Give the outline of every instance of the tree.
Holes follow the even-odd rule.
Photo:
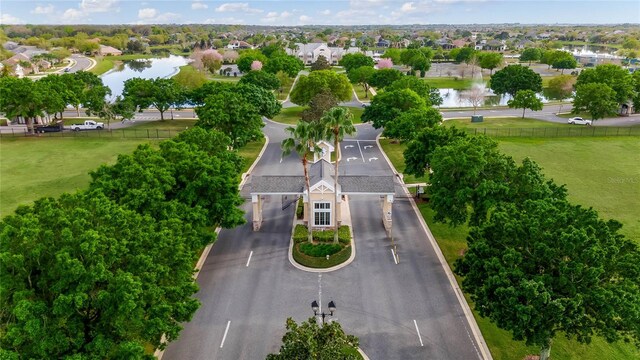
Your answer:
[[[239,84],[232,89],[244,98],[245,102],[252,104],[257,110],[259,115],[269,118],[273,118],[279,113],[282,108],[281,103],[276,98],[273,92],[264,88],[249,84]]]
[[[299,325],[292,319],[288,317],[286,325],[287,331],[282,339],[283,343],[278,354],[268,354],[267,360],[319,359],[352,360],[359,358],[357,354],[359,343],[358,339],[354,336],[345,334],[338,322],[332,321],[319,326],[316,318],[311,318],[307,321]]]
[[[463,277],[462,288],[469,293],[479,314],[492,320],[501,328],[511,332],[515,340],[524,340],[529,345],[538,345],[541,349],[540,360],[549,359],[552,339],[559,333],[587,344],[595,333],[610,342],[622,339],[640,339],[637,319],[640,318],[638,276],[640,272],[640,255],[637,245],[619,234],[620,224],[612,219],[606,222],[600,219],[594,210],[571,205],[563,199],[544,198],[517,203],[508,202],[498,205],[483,223],[471,229],[467,242],[469,247],[464,256],[455,262],[455,272]]]
[[[304,64],[301,60],[294,56],[284,55],[279,55],[268,59],[263,68],[263,71],[270,72],[268,73],[276,74],[281,71],[289,75],[288,76],[293,78],[297,76],[300,71],[304,69]]]
[[[483,105],[486,97],[488,95],[484,86],[476,83],[472,85],[471,89],[461,92],[461,98],[465,100],[471,104],[473,108],[473,113],[475,116],[477,107]]]
[[[525,111],[527,109],[534,111],[542,110],[543,106],[542,102],[536,95],[536,93],[531,90],[519,90],[514,98],[508,101],[509,108],[522,108],[523,110],[522,118],[524,119]]]
[[[502,65],[503,61],[503,56],[501,53],[493,52],[488,52],[486,53],[482,53],[479,59],[479,64],[482,69],[490,69],[490,74],[493,74],[493,70],[498,67]]]
[[[102,79],[96,75],[92,73],[84,71],[80,71],[73,74],[79,81],[82,85],[80,87],[81,94],[79,97],[83,106],[86,110],[87,115],[96,114],[104,108],[105,98],[109,95],[111,95],[111,91],[107,86],[103,85]]]
[[[311,122],[299,121],[295,127],[288,127],[284,130],[288,133],[289,137],[283,140],[281,144],[282,152],[282,156],[288,156],[291,152],[295,151],[300,158],[304,171],[305,185],[307,194],[310,194],[310,179],[308,169],[308,158],[312,158],[314,154],[321,151],[316,143],[321,140],[323,136],[323,129],[319,123]],[[307,213],[308,219],[307,223],[308,231],[308,242],[312,243],[313,241],[311,213],[312,215],[311,201],[307,201]]]
[[[145,48],[145,44],[138,40],[132,40],[127,43],[126,47],[129,52],[134,53],[140,53],[144,52]]]
[[[178,221],[159,221],[117,205],[98,192],[88,194],[64,195],[58,200],[44,198],[36,201],[34,205],[19,207],[15,215],[6,216],[0,223],[2,237],[0,277],[3,287],[1,320],[2,330],[1,347],[16,356],[32,358],[145,358],[145,346],[163,347],[178,336],[182,322],[189,321],[198,307],[198,301],[192,296],[198,291],[193,276],[193,266],[204,243],[213,239],[204,239],[188,224]]]
[[[426,106],[438,106],[442,104],[443,100],[438,89],[436,88],[432,88],[424,81],[412,76],[403,76],[384,88],[385,91],[391,91],[405,89],[410,89],[425,99]]]
[[[607,116],[616,114],[618,108],[618,104],[615,91],[605,84],[599,83],[586,83],[577,86],[576,94],[573,103],[573,113],[588,112],[591,116],[593,121],[601,119]]]
[[[521,62],[528,61],[530,66],[532,61],[540,61],[542,57],[542,53],[540,49],[536,48],[525,48],[520,56],[520,60]]]
[[[361,84],[365,92],[365,98],[368,98],[369,86],[368,82],[371,77],[376,71],[373,67],[367,66],[363,66],[356,68],[347,73],[347,76],[352,84]]]
[[[24,118],[26,122],[28,131],[31,134],[35,133],[33,125],[36,117],[42,115],[46,107],[45,98],[45,94],[40,91],[35,82],[27,78],[0,77],[0,112],[3,112],[7,118],[11,119],[19,116]]]
[[[232,91],[225,91],[211,94],[207,97],[203,106],[195,108],[198,119],[195,125],[206,129],[214,129],[220,131],[231,139],[231,148],[240,148],[250,141],[263,137],[261,130],[264,124],[256,106],[251,102],[247,101],[243,95]]]
[[[395,48],[389,48],[385,50],[385,51],[381,56],[381,58],[391,59],[393,63],[397,64],[401,63],[401,58],[402,50]]]
[[[135,105],[138,111],[141,112],[145,109],[151,106],[157,109],[160,113],[161,120],[164,120],[164,113],[173,106],[177,107],[184,103],[186,95],[184,89],[177,84],[173,78],[163,79],[164,78],[149,79],[134,78],[124,81],[123,98]]]
[[[281,84],[280,80],[273,74],[263,71],[252,71],[242,76],[238,84],[251,84],[269,90],[276,90],[280,88]]]
[[[413,139],[423,130],[427,128],[436,126],[442,122],[442,117],[440,113],[437,109],[430,107],[423,109],[411,109],[408,111],[403,113],[393,121],[387,122],[383,131],[383,135],[389,138],[397,139],[403,142],[409,141]]]
[[[214,75],[221,67],[223,62],[223,56],[215,50],[209,49],[202,52],[200,59],[205,70]]]
[[[311,67],[311,71],[325,70],[329,70],[331,69],[331,65],[326,58],[322,55],[320,55],[312,65]]]
[[[504,94],[506,93],[514,97],[519,90],[531,90],[535,92],[542,92],[542,80],[541,76],[525,66],[517,65],[510,65],[494,73],[490,80],[490,87],[496,94]]]
[[[555,69],[561,69],[561,73],[562,75],[565,69],[573,69],[577,67],[577,62],[571,53],[563,51],[558,51],[558,53],[555,57],[552,66]]]
[[[401,89],[403,90],[386,91],[375,96],[372,101],[370,106],[366,106],[362,116],[362,122],[372,122],[373,127],[377,129],[384,127],[389,122],[393,121],[404,112],[413,109],[423,109],[427,106],[425,100],[411,89]]]
[[[620,104],[624,103],[632,97],[633,91],[633,85],[632,76],[629,71],[615,64],[601,64],[592,69],[584,69],[577,78],[576,87],[584,84],[593,83],[598,83],[605,84],[615,92],[615,100]]]
[[[467,137],[467,133],[464,131],[455,127],[434,126],[436,127],[428,127],[419,132],[408,144],[407,148],[403,153],[406,165],[405,172],[420,177],[425,175],[426,170],[430,168],[431,159],[436,149],[453,141],[457,138],[462,138]]]
[[[208,81],[207,76],[203,72],[198,70],[191,66],[186,69],[194,69],[192,70],[183,70],[181,71],[173,77],[174,81],[180,86],[188,90],[193,90],[202,86]]]
[[[381,89],[389,85],[395,81],[403,77],[403,74],[399,71],[395,69],[389,68],[384,69],[380,69],[371,75],[369,81],[369,85],[375,88]]]
[[[244,50],[240,55],[237,61],[237,65],[239,70],[244,73],[248,73],[251,69],[251,65],[255,60],[259,61],[264,64],[268,60],[266,56],[262,54],[259,50]]]
[[[632,78],[633,88],[634,90],[632,98],[633,103],[634,107],[636,110],[636,112],[640,111],[640,71],[634,71]]]
[[[550,80],[548,86],[546,90],[546,96],[551,99],[563,101],[569,98],[573,95],[574,87],[576,80],[575,76],[567,75],[561,75],[555,77]],[[560,113],[562,110],[562,103],[559,111]]]
[[[323,138],[329,141],[333,140],[336,153],[336,159],[341,159],[340,158],[340,143],[344,138],[345,135],[353,135],[356,133],[356,129],[353,123],[353,115],[350,110],[343,107],[333,107],[326,112],[320,120],[321,125],[323,128]],[[338,207],[338,187],[339,161],[337,160],[334,163],[334,179],[335,199],[334,206]],[[339,226],[338,210],[334,211],[334,243],[338,244]]]
[[[291,101],[299,105],[307,105],[312,98],[318,93],[324,89],[328,89],[334,97],[341,101],[346,101],[352,99],[352,87],[346,75],[337,73],[330,70],[321,70],[312,72],[307,76],[301,75],[298,79],[290,94]]]
[[[352,54],[347,54],[343,56],[339,62],[339,65],[344,67],[347,72],[362,66],[367,66],[374,67],[374,62],[372,58],[360,53],[350,53]]]
[[[476,55],[476,51],[474,48],[468,47],[462,47],[455,55],[455,57],[451,55],[456,63],[460,63],[464,62],[467,63],[472,57]]]
[[[338,106],[338,101],[331,93],[328,89],[326,89],[316,94],[310,101],[308,108],[304,110],[301,114],[301,120],[308,122],[319,122],[325,113],[325,112],[334,107]]]

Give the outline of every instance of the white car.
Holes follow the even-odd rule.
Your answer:
[[[587,125],[592,125],[592,120],[582,119],[584,118],[578,117],[574,117],[569,119],[568,120],[568,124]]]

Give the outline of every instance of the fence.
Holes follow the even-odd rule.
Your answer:
[[[129,138],[163,139],[172,138],[185,129],[141,129],[129,128],[109,130],[98,130],[72,131],[66,130],[59,132],[52,132],[38,133],[34,135],[30,135],[26,128],[14,129],[12,128],[10,132],[9,129],[3,129],[0,133],[0,138],[29,136],[46,137],[66,137],[89,138],[112,138],[116,139]]]
[[[578,137],[633,136],[640,136],[640,127],[603,127],[585,126],[581,127],[575,126],[567,126],[565,127],[529,128],[466,128],[465,130],[470,134],[483,134],[492,137]]]

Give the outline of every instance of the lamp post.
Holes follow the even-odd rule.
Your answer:
[[[325,317],[329,316],[333,316],[336,311],[336,307],[334,302],[332,301],[328,302],[328,307],[329,313],[321,312],[320,306],[319,306],[318,302],[314,300],[311,305],[313,311],[315,316],[320,316],[324,325],[325,321]]]

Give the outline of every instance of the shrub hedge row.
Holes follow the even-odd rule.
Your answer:
[[[293,238],[295,243],[301,243],[307,241],[308,231],[305,225],[297,224],[294,230]],[[323,231],[313,231],[313,237],[314,241],[323,242],[332,242],[334,237],[334,230],[325,230]],[[338,235],[340,243],[346,245],[350,244],[351,236],[350,231],[348,226],[344,225],[339,227]]]
[[[307,243],[309,242],[300,244],[299,248],[302,253],[309,256],[316,257],[325,257],[328,255],[332,255],[337,253],[344,247],[340,244],[328,244],[326,243],[314,244]]]

